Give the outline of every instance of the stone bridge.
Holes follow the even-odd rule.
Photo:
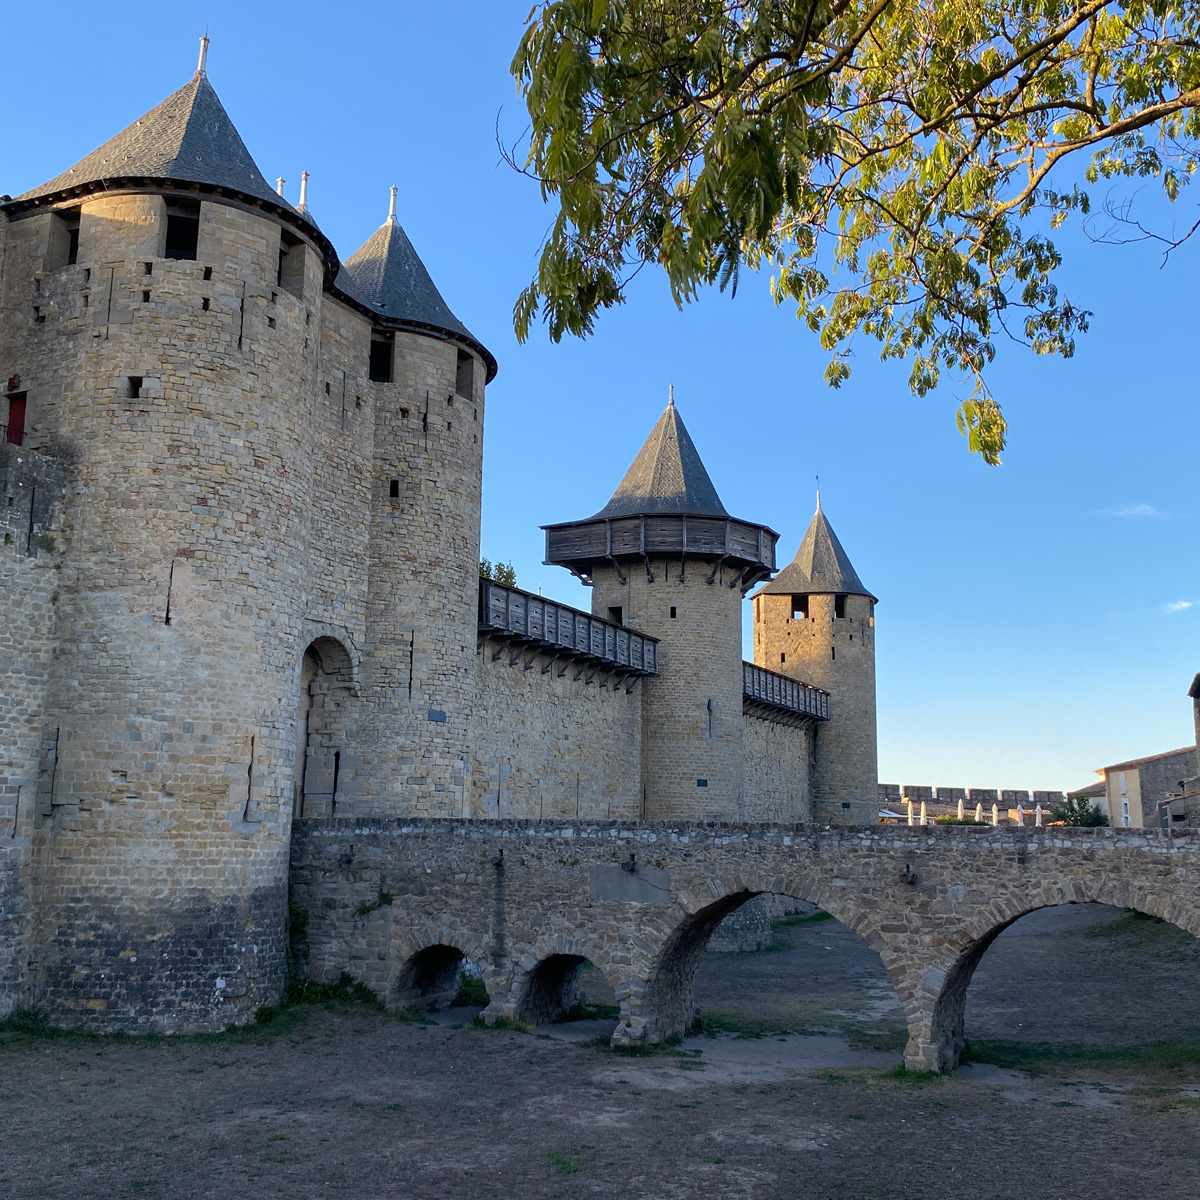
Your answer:
[[[479,966],[491,1000],[484,1018],[542,1020],[571,1004],[575,978],[585,959],[594,963],[615,990],[621,1012],[613,1040],[657,1042],[690,1031],[698,1014],[691,997],[694,972],[713,928],[731,911],[757,894],[773,893],[814,903],[855,931],[880,956],[903,1006],[910,1033],[904,1060],[913,1069],[939,1071],[954,1066],[964,1046],[964,1001],[974,969],[992,940],[1015,919],[1042,906],[1094,902],[1137,909],[1200,936],[1200,831],[938,827],[838,827],[637,822],[377,821],[338,820],[295,823],[292,854],[293,953],[308,978],[334,980],[347,970],[391,1004],[429,1004],[453,996],[464,956]]]

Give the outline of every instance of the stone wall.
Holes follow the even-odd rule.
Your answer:
[[[45,713],[58,594],[58,543],[64,470],[59,460],[0,442],[0,576],[3,580],[3,607],[0,616],[0,1017],[18,1003],[31,911],[29,888],[35,809],[47,796],[56,738],[47,740]],[[39,772],[44,757],[47,770]]]
[[[634,678],[611,686],[592,667],[500,641],[486,640],[478,647],[479,700],[471,723],[472,781],[471,815],[479,817],[524,818],[638,818],[642,808],[641,766],[642,684]]]
[[[792,724],[768,719],[752,714],[744,714],[743,739],[745,754],[744,779],[744,799],[741,808],[743,820],[778,822],[811,821],[813,817],[811,779],[813,743],[813,727],[810,723]]]

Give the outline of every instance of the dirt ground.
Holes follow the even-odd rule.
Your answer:
[[[899,1015],[877,960],[834,920],[810,921],[777,928],[778,950],[706,958],[696,984],[711,1032],[670,1053],[634,1058],[565,1038],[588,1033],[588,1026],[564,1025],[533,1034],[471,1028],[472,1008],[452,1009],[420,1022],[349,1004],[286,1009],[271,1024],[207,1038],[122,1040],[0,1032],[0,1197],[116,1197],[393,1198],[634,1196],[651,1200],[893,1197],[1116,1200],[1143,1194],[1171,1200],[1200,1196],[1200,945],[1175,930],[1110,910],[1072,909],[1027,918],[993,945],[972,984],[967,1030],[985,1061],[942,1079],[897,1075]]]

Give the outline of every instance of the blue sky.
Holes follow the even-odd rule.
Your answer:
[[[507,68],[531,1],[261,6],[221,3],[166,6],[57,4],[49,33],[45,11],[27,6],[6,13],[6,114],[0,133],[0,191],[16,194],[57,174],[188,80],[205,23],[212,39],[208,74],[265,175],[285,175],[294,202],[301,169],[311,171],[310,207],[345,258],[384,220],[390,183],[400,184],[399,217],[454,311],[497,356],[501,370],[488,395],[483,553],[515,562],[520,584],[586,607],[588,594],[563,572],[542,566],[541,523],[589,515],[604,504],[675,385],[678,406],[729,510],[779,530],[781,563],[791,557],[813,511],[813,476],[820,472],[825,509],[865,583],[881,598],[877,618],[881,779],[954,786],[1077,787],[1096,766],[1187,744],[1192,738],[1187,686],[1200,665],[1200,562],[1197,555],[1196,247],[1184,246],[1165,267],[1152,247],[1095,245],[1073,229],[1057,237],[1068,259],[1059,283],[1095,317],[1073,361],[1037,359],[1019,346],[1003,346],[990,379],[1011,423],[1010,447],[998,470],[968,456],[952,415],[967,387],[952,382],[922,401],[910,396],[904,364],[881,364],[871,343],[858,344],[852,379],[836,393],[821,382],[825,361],[812,336],[768,299],[765,278],[744,277],[736,300],[716,292],[677,312],[659,275],[646,271],[622,308],[603,316],[593,339],[553,346],[542,333],[517,346],[510,315],[550,219],[535,186],[502,164],[495,131],[518,138],[523,112]],[[1168,219],[1195,220],[1195,197],[1186,195]]]

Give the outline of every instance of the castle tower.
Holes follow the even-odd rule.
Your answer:
[[[878,810],[874,630],[874,596],[864,587],[817,500],[818,506],[793,561],[753,597],[754,662],[758,665],[830,692],[830,719],[816,729],[813,778],[814,818],[821,822],[876,823]]]
[[[741,649],[741,601],[747,589],[772,573],[777,535],[767,527],[729,517],[671,400],[605,508],[587,520],[547,526],[547,562],[568,567],[593,588],[592,613],[658,638],[659,678],[646,680],[643,707],[643,816],[664,819],[738,819],[743,799],[743,679]]]
[[[0,667],[0,694],[17,696],[14,709],[0,712],[0,806],[8,836],[0,862],[0,1004],[35,1003],[63,1022],[112,1029],[205,1030],[243,1021],[278,998],[285,976],[288,850],[294,805],[310,790],[324,815],[385,802],[396,812],[399,776],[431,813],[466,758],[464,707],[473,656],[483,385],[496,363],[447,309],[393,218],[345,270],[306,207],[294,208],[262,176],[207,79],[203,61],[191,81],[66,173],[0,206],[0,377],[8,381],[0,422],[20,424],[20,444],[0,450],[0,478],[10,515],[0,557]]]
[[[469,816],[470,788],[468,725],[474,702],[485,383],[497,373],[495,359],[452,313],[398,221],[394,186],[387,220],[345,263],[341,284],[374,310],[369,384],[374,394],[374,494],[372,498],[366,641],[372,648],[363,665],[360,709],[354,737],[364,760],[338,811],[344,814]]]

